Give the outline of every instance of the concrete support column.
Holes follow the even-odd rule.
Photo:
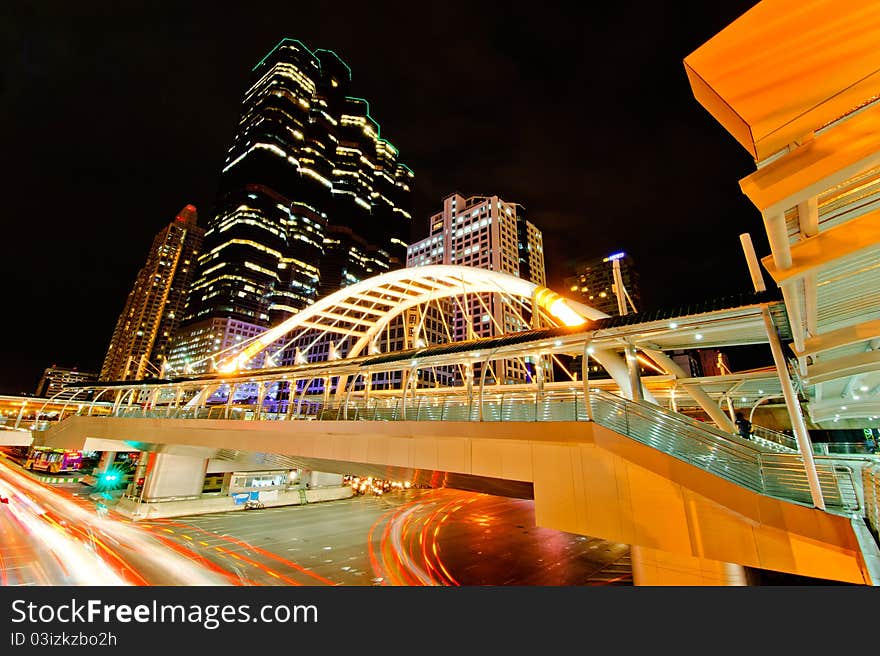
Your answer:
[[[639,586],[748,586],[747,577],[744,566],[704,558],[667,552],[647,547],[631,545],[630,550],[634,585]]]
[[[156,453],[144,486],[144,501],[153,501],[173,497],[186,497],[201,496],[208,460],[207,458]]]
[[[147,471],[149,459],[152,454],[148,452],[139,452],[138,461],[135,470],[135,474],[133,479],[127,488],[126,493],[131,496],[135,495],[137,489],[138,481],[145,478]],[[139,500],[143,498],[143,489],[141,489],[138,495]]]

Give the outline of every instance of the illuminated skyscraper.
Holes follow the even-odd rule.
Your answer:
[[[338,288],[404,265],[413,172],[398,160],[398,150],[383,137],[366,100],[348,96],[352,70],[330,50],[310,50],[298,40],[285,38],[254,67],[252,84],[244,94],[241,115],[221,173],[215,212],[206,230],[204,246],[187,305],[184,323],[175,342],[172,364],[180,368],[226,348],[277,323]],[[202,361],[191,370],[204,371],[211,367]]]
[[[428,237],[409,246],[407,253],[407,267],[435,264],[455,264],[499,271],[524,278],[540,285],[545,285],[546,277],[544,265],[542,233],[536,226],[526,219],[521,205],[504,201],[497,196],[474,196],[466,198],[456,193],[444,198],[442,211],[432,216],[429,223],[430,233]],[[524,309],[509,307],[498,294],[476,294],[462,302],[464,312],[460,309],[443,313],[454,318],[448,332],[454,341],[485,337],[528,329],[531,316],[523,316]],[[492,363],[498,381],[505,383],[521,382],[531,379],[522,361],[505,360]],[[444,338],[445,328],[436,327],[426,332],[426,342],[437,343],[450,340]],[[443,317],[432,312],[428,321],[420,323],[424,326],[437,326]]]
[[[197,212],[195,206],[187,205],[154,239],[145,264],[139,273],[116,325],[100,374],[100,380],[134,380],[159,375],[164,365],[170,341],[183,316],[184,305],[204,232],[197,224]]]

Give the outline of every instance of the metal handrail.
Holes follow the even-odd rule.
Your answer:
[[[752,434],[767,440],[781,445],[795,451],[799,451],[799,447],[796,439],[784,433],[758,425],[752,425]]]
[[[590,390],[591,415],[596,423],[734,483],[760,493],[812,506],[812,499],[803,461],[799,453],[777,453],[709,424],[646,402],[634,402],[602,390]],[[478,400],[461,391],[439,395],[419,394],[417,399],[407,400],[407,421],[479,421],[482,413],[482,421],[584,421],[587,417],[583,389],[573,388],[560,390],[546,390],[541,394],[523,391],[483,393],[481,414]],[[317,395],[309,398],[301,397],[300,403],[308,405],[300,419],[309,419],[375,421],[399,421],[403,419],[401,395],[333,400]],[[826,507],[853,511],[860,507],[851,470],[817,458],[816,467]],[[169,410],[162,407],[145,411],[138,407],[120,410],[119,416],[170,418],[222,418],[226,404]],[[258,413],[246,411],[252,407],[230,406],[230,418],[254,420]]]

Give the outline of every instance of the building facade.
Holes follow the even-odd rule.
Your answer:
[[[536,226],[526,219],[522,205],[505,201],[497,196],[465,196],[455,193],[443,199],[443,209],[429,219],[429,237],[410,245],[407,251],[407,267],[437,264],[453,264],[499,271],[527,279],[539,285],[545,285],[546,277],[544,265],[542,233]],[[438,343],[494,336],[503,333],[520,331],[530,328],[531,316],[522,308],[510,307],[500,294],[475,294],[454,303],[449,301],[443,312],[437,310],[426,313],[424,320],[407,319],[407,326],[421,327],[420,334],[409,335],[410,342]],[[534,373],[534,363],[514,360],[494,361],[488,379],[503,383],[530,382]],[[452,318],[449,326],[444,321],[444,316]],[[478,367],[473,375],[481,376]]]
[[[160,376],[164,373],[170,342],[183,317],[186,296],[193,277],[194,266],[201,247],[204,230],[197,225],[198,215],[195,206],[187,205],[177,215],[174,220],[157,234],[152,243],[145,264],[140,270],[115,327],[100,373],[100,379],[105,381],[134,380]]]
[[[576,265],[574,274],[565,278],[564,282],[571,298],[613,316],[620,316],[620,302],[626,303],[626,314],[634,313],[633,304],[637,312],[641,307],[641,300],[639,276],[631,256],[625,253],[616,253],[606,257],[595,258]],[[614,280],[614,268],[618,264],[622,281],[629,299],[623,297],[619,302]]]
[[[60,367],[53,365],[45,369],[37,385],[35,396],[50,398],[54,397],[61,398],[69,398],[74,393],[71,391],[62,392],[63,388],[68,384],[94,382],[98,380],[98,375],[91,372],[79,371],[76,367],[70,368]]]
[[[217,319],[247,324],[259,331],[277,323],[341,287],[404,265],[409,227],[413,172],[398,159],[398,150],[383,136],[366,100],[350,96],[351,69],[330,50],[311,50],[299,41],[285,38],[254,67],[252,84],[244,94],[241,113],[221,174],[214,214],[207,227],[203,249],[171,361],[177,367],[188,365],[183,343],[191,353],[216,352]],[[207,360],[189,361],[191,371],[209,371]],[[212,340],[209,344],[196,344],[200,336]]]

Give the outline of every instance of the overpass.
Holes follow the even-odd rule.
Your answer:
[[[160,380],[108,382],[83,390],[84,395],[113,395],[112,413],[104,418],[81,412],[36,435],[39,443],[73,446],[96,439],[122,441],[155,453],[185,480],[186,458],[273,459],[346,473],[394,472],[445,484],[534,497],[539,524],[630,543],[636,584],[736,584],[748,566],[856,583],[878,583],[876,457],[832,458],[814,454],[808,425],[876,427],[880,410],[880,85],[880,23],[874,2],[764,0],[686,58],[685,69],[695,97],[755,159],[757,170],[739,183],[760,213],[772,253],[759,260],[747,232],[740,236],[755,293],[741,298],[663,313],[611,318],[525,282],[456,267],[422,267],[377,276],[325,298],[286,322],[226,353],[212,354],[214,364]],[[773,355],[774,371],[711,381],[694,379],[669,356],[673,350],[765,343]],[[782,397],[794,435],[793,447],[782,451],[763,441],[742,441],[731,431],[732,398],[756,404],[769,396]],[[494,339],[438,344],[426,328],[454,306],[471,325],[487,294],[495,294],[510,316]],[[501,358],[520,362],[531,375],[520,387],[498,380],[489,363]],[[580,357],[581,369],[564,382],[544,380],[551,362],[564,368],[561,356]],[[382,337],[403,328],[404,350],[382,353]],[[589,380],[591,359],[609,373],[611,380]],[[697,407],[710,421],[698,422],[679,411]],[[453,385],[439,385],[437,371],[448,371]],[[777,288],[768,293],[761,265]],[[643,376],[640,362],[660,375]]]
[[[572,326],[554,325],[488,338],[336,359],[157,380],[98,383],[79,388],[93,398],[116,398],[109,416],[91,415],[88,401],[77,414],[36,433],[35,443],[61,448],[113,449],[115,444],[154,453],[159,466],[145,488],[147,500],[196,491],[206,458],[404,480],[534,499],[539,525],[630,543],[639,583],[742,583],[746,566],[862,584],[877,582],[876,545],[865,526],[862,476],[870,458],[817,456],[807,462],[797,449],[764,439],[742,440],[732,432],[729,414],[719,405],[733,393],[756,402],[770,394],[779,395],[786,378],[776,370],[696,380],[685,376],[663,352],[692,346],[698,333],[708,345],[759,344],[786,334],[784,306],[765,291],[651,314],[598,318]],[[581,375],[550,383],[539,376],[518,385],[488,382],[487,366],[478,378],[466,373],[477,365],[501,358],[540,359],[581,354]],[[452,366],[465,372],[459,385],[440,387],[419,376],[420,370]],[[589,378],[589,364],[598,352],[611,378]],[[372,383],[395,371],[403,385],[390,389],[374,389]],[[646,377],[629,350],[666,372]],[[699,421],[679,411],[688,407],[704,411],[709,421]],[[409,275],[433,276],[428,267]],[[766,331],[766,315],[775,323],[773,331]]]

